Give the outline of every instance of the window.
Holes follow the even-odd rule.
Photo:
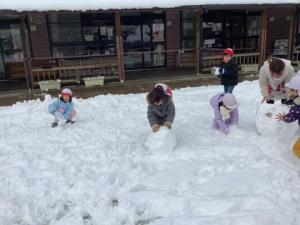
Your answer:
[[[195,48],[195,13],[193,12],[181,12],[181,48],[184,49],[190,49]]]
[[[298,12],[298,14],[297,18],[298,18],[297,22],[297,26],[295,34],[295,47],[296,49],[300,49],[300,12]]]
[[[259,46],[260,26],[260,17],[259,13],[253,12],[245,13],[247,12],[236,12],[212,11],[204,14],[203,19],[203,46],[206,48],[225,48],[230,47],[236,49],[245,49],[253,51],[257,50]]]
[[[8,24],[4,24],[0,25],[0,51],[3,58],[5,62],[10,62],[21,61],[23,60],[23,56],[22,45],[20,34],[19,25],[18,23],[6,23]]]
[[[50,36],[52,47],[52,52],[54,57],[85,55],[94,55],[115,53],[114,19],[112,14],[80,13],[49,13],[48,18],[48,22],[50,30]]]
[[[246,49],[250,49],[255,50],[257,49],[259,45],[260,29],[260,16],[258,15],[254,15],[252,16],[247,16],[247,25],[246,30],[245,47]]]
[[[82,42],[81,29],[81,25],[80,14],[70,14],[50,13],[48,19],[48,23],[49,21],[51,40],[53,45],[64,44],[73,44],[80,43]]]
[[[102,54],[109,54],[115,52],[115,46],[114,23],[113,15],[94,14],[82,14],[82,20],[83,38],[87,45],[87,49],[89,49],[91,53],[99,54],[99,52]]]
[[[165,66],[166,61],[165,52],[165,27],[164,14],[160,11],[155,12],[131,13],[123,13],[121,19],[121,27],[123,40],[123,44],[125,64],[125,69],[136,69],[156,67],[160,67]]]
[[[220,15],[218,12],[210,12],[212,13],[208,13],[203,16],[203,22],[202,27],[203,27],[202,31],[203,35],[203,47],[206,48],[223,48],[224,44],[227,40],[225,40],[225,35],[228,39],[230,35],[229,29],[225,29],[226,26],[228,28],[230,24],[228,23],[224,24],[223,14]]]

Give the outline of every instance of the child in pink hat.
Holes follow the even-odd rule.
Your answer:
[[[220,93],[216,95],[215,95],[210,99],[210,103],[214,110],[214,114],[215,116],[213,121],[213,125],[215,129],[221,130],[223,133],[228,134],[229,132],[229,127],[232,125],[238,125],[238,114],[237,103],[236,99],[234,95],[230,93]]]
[[[147,115],[149,123],[154,133],[155,132],[159,131],[159,130],[161,126],[165,126],[171,130],[172,126],[175,116],[175,108],[174,104],[172,100],[172,92],[171,88],[166,85],[167,84],[157,83],[148,94],[147,97],[148,106]]]
[[[60,119],[65,119],[66,121],[66,123],[74,123],[73,119],[76,115],[76,110],[75,112],[74,106],[72,100],[72,91],[68,88],[64,88],[61,92],[61,96],[59,100],[57,100],[51,104],[49,105],[48,110],[54,117],[54,122],[52,123],[52,127],[56,127],[57,126]]]

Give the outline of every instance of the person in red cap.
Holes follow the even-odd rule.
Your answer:
[[[172,100],[172,90],[166,84],[162,84],[160,83],[155,85],[153,89],[148,93],[147,98],[148,106],[147,115],[149,123],[154,133],[155,132],[159,131],[159,130],[161,126],[165,126],[170,129],[172,128],[172,124],[174,120],[175,116],[175,108],[174,104]]]
[[[219,73],[218,75],[221,79],[221,85],[225,86],[224,87],[224,92],[227,93],[232,93],[233,90],[236,85],[237,85],[238,81],[238,67],[236,63],[232,58],[234,54],[233,50],[230,48],[226,48],[223,53],[223,59],[221,63],[218,71]]]
[[[56,127],[57,126],[60,119],[65,120],[66,120],[66,123],[74,123],[73,119],[76,115],[76,112],[73,105],[72,98],[72,91],[68,88],[66,88],[61,91],[61,98],[55,101],[51,104],[49,105],[48,110],[54,117],[55,118],[53,124],[52,122],[52,127]]]

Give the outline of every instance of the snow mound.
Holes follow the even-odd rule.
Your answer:
[[[149,152],[153,154],[157,153],[162,154],[166,154],[168,155],[172,153],[173,149],[177,146],[177,142],[176,137],[173,131],[165,127],[161,127],[159,131],[151,134],[147,139],[145,142],[145,147]]]
[[[289,123],[284,123],[286,122],[276,120],[275,118],[278,113],[288,113],[289,110],[289,106],[280,104],[281,105],[271,104],[260,104],[257,111],[256,118],[256,127],[258,131],[261,135],[268,136],[270,136],[278,138],[283,138],[293,136],[297,130],[299,126],[297,122]]]

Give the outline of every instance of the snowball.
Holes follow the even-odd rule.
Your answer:
[[[256,127],[258,131],[261,135],[268,136],[272,136],[276,138],[281,138],[288,137],[294,135],[297,130],[299,126],[297,122],[290,123],[286,123],[282,121],[279,121],[275,119],[278,113],[282,113],[287,114],[289,110],[289,106],[281,104],[280,105],[272,104],[260,104],[257,110],[256,117]]]
[[[145,147],[150,153],[155,154],[159,154],[161,153],[166,154],[168,155],[172,153],[172,151],[177,145],[176,137],[173,131],[165,127],[161,127],[159,131],[151,134],[147,139],[145,142]]]

